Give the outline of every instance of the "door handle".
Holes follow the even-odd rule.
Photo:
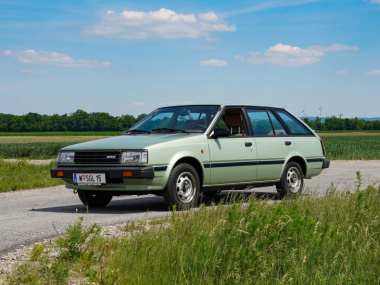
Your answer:
[[[245,146],[247,147],[251,147],[252,145],[252,143],[250,142],[245,142]]]
[[[285,144],[287,146],[289,146],[293,143],[290,141],[286,141]]]

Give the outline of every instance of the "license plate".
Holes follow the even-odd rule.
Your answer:
[[[83,185],[97,185],[106,184],[106,180],[105,173],[74,173],[73,176],[74,184]]]

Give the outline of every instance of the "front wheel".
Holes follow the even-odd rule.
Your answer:
[[[98,208],[106,206],[112,199],[113,196],[109,194],[105,193],[100,193],[96,191],[81,190],[77,190],[79,198],[83,204],[91,208]]]
[[[303,178],[303,173],[301,168],[299,164],[295,162],[291,162],[286,165],[286,166],[280,181],[276,186],[279,194],[281,198],[286,197],[295,197],[301,193],[303,188],[304,183]]]
[[[189,164],[184,163],[178,165],[174,167],[171,173],[166,187],[163,192],[165,201],[171,210],[175,205],[177,210],[188,209],[196,205],[199,196],[200,186],[200,180],[197,172],[194,167]]]

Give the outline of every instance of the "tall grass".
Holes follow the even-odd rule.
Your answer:
[[[55,161],[47,165],[36,165],[28,163],[25,159],[17,162],[6,162],[0,158],[0,192],[5,192],[18,190],[22,189],[26,189],[55,186],[63,184],[62,180],[56,179],[52,179],[50,176],[50,169],[55,166]]]
[[[380,281],[379,219],[380,189],[369,187],[367,191],[315,199],[283,201],[280,205],[269,206],[252,200],[247,208],[236,204],[231,207],[218,207],[214,209],[202,209],[192,215],[177,218],[173,217],[173,226],[162,231],[145,233],[119,243],[115,249],[116,253],[105,271],[109,274],[108,285],[122,280],[121,284],[271,284],[289,283],[302,284],[374,284]]]
[[[166,219],[157,230],[130,229],[129,236],[120,240],[97,237],[97,241],[92,240],[91,246],[88,250],[91,254],[91,258],[66,264],[71,267],[71,275],[78,277],[77,283],[86,281],[98,284],[380,284],[380,228],[379,218],[380,190],[370,186],[362,192],[359,188],[355,193],[329,194],[325,197],[290,200],[285,200],[278,204],[269,205],[257,200],[251,200],[244,206],[236,203],[230,206],[219,205],[182,213],[172,212],[171,220]],[[29,284],[23,276],[38,280],[37,284],[45,284],[47,280],[40,267],[35,262],[28,272],[12,277],[21,279],[25,284]],[[49,267],[44,258],[42,264]]]
[[[327,158],[331,160],[380,160],[380,137],[376,136],[365,136],[359,137],[324,137],[323,140],[327,153]]]
[[[44,143],[30,143],[8,144],[0,144],[0,158],[22,158],[39,159],[43,159],[56,158],[59,151],[63,147],[75,144],[75,142],[46,142]]]

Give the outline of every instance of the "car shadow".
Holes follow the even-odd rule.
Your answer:
[[[150,196],[143,197],[129,196],[127,199],[119,198],[112,200],[106,207],[98,208],[88,208],[84,205],[80,203],[71,205],[52,207],[38,208],[34,208],[30,210],[40,212],[84,214],[88,213],[93,214],[108,214],[112,215],[117,214],[127,214],[151,212],[169,212],[170,210],[165,203],[163,197],[155,196]],[[234,202],[246,202],[253,198],[259,200],[269,199],[270,200],[280,200],[279,194],[273,193],[248,191],[224,191],[211,197],[200,195],[199,204],[204,203],[206,206],[224,204],[230,204]]]
[[[271,200],[275,201],[277,200],[281,200],[281,197],[277,193],[269,192],[258,192],[251,190],[247,191],[224,191],[214,196],[207,196],[203,195],[200,202],[205,204],[207,206],[212,203],[216,205],[221,204],[230,204],[236,202],[247,202],[253,199],[260,200]]]
[[[73,213],[84,214],[88,213],[95,214],[127,214],[148,212],[167,212],[168,208],[165,203],[162,197],[151,196],[153,197],[149,197],[139,198],[130,197],[127,199],[116,199],[111,201],[106,207],[98,208],[87,208],[83,203],[64,206],[52,207],[40,208],[35,208],[30,210],[33,211],[43,212],[64,213]]]

